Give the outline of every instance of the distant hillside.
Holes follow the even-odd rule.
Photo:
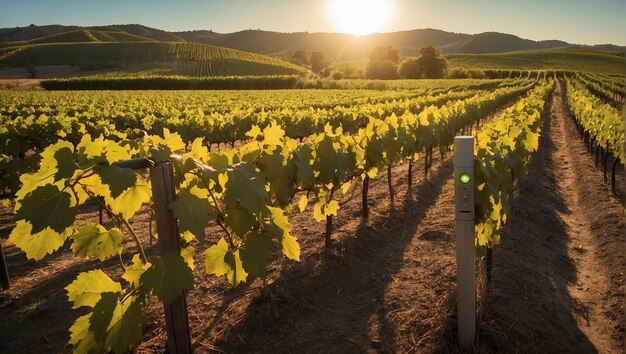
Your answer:
[[[176,35],[176,34],[161,30],[152,28],[146,26],[135,24],[129,25],[116,25],[108,26],[109,28],[116,29],[126,32],[130,34],[155,40],[158,41],[176,42],[185,41]],[[94,28],[98,30],[98,27]]]
[[[92,29],[88,30],[84,29],[80,29],[46,36],[26,41],[6,42],[0,42],[0,48],[15,47],[38,44],[55,43],[75,43],[98,42],[154,42],[155,40],[148,38],[135,35],[116,29],[102,28],[102,30],[98,30]]]
[[[38,26],[32,25],[27,27],[7,28],[0,29],[0,42],[4,42],[27,41],[47,36],[64,33],[80,29],[85,30],[94,30],[108,32],[121,32],[158,41],[185,41],[176,35],[162,30],[156,29],[141,25],[135,24],[129,25],[118,25],[102,26],[84,27],[74,26],[52,25]]]
[[[76,26],[50,25],[39,26],[31,25],[30,26],[24,27],[4,28],[0,29],[0,42],[9,42],[26,41],[47,36],[80,29],[80,27]]]
[[[534,41],[503,33],[489,32],[474,35],[447,32],[434,29],[420,29],[358,36],[336,33],[285,33],[256,30],[247,30],[225,34],[205,30],[178,32],[169,32],[136,24],[84,27],[55,25],[0,29],[0,76],[9,77],[28,76],[28,66],[39,66],[38,73],[43,76],[56,74],[54,68],[64,66],[68,68],[61,76],[71,76],[88,74],[80,71],[118,73],[122,75],[140,73],[199,76],[250,75],[278,75],[299,73],[302,69],[287,62],[296,50],[322,51],[334,60],[336,66],[348,61],[361,67],[373,48],[378,45],[389,45],[399,48],[401,56],[414,56],[423,46],[432,45],[443,51],[449,58],[451,67],[513,69],[548,69],[581,70],[611,73],[623,73],[625,48],[609,44],[594,46],[574,45],[558,40]],[[53,74],[45,74],[46,70],[51,70]]]
[[[478,54],[458,54],[446,55],[451,67],[486,69],[519,69],[523,70],[552,69],[595,72],[609,74],[623,74],[626,63],[623,53],[584,49],[551,49],[547,50],[520,51],[504,53]]]
[[[560,48],[571,46],[567,42],[555,40],[545,41],[534,41],[521,38],[513,35],[494,32],[484,32],[486,33],[477,34],[473,36],[459,47],[457,53],[469,53],[476,54],[491,53],[508,52],[524,50]]]
[[[102,70],[129,73],[147,71],[160,74],[198,76],[270,75],[296,74],[301,70],[299,67],[277,59],[253,53],[248,53],[233,49],[186,42],[159,42],[147,40],[142,42],[107,42],[95,41],[76,43],[54,43],[34,44],[5,48],[0,51],[0,67],[53,66],[67,66],[78,67],[83,70]],[[103,34],[112,35],[100,30],[99,35]]]
[[[441,48],[445,51],[469,39],[471,35],[453,33],[432,29],[420,29],[416,30],[374,34],[367,36],[356,36],[347,34],[331,33],[310,33],[306,32],[290,33],[285,33],[254,30],[248,30],[227,34],[221,34],[210,31],[193,31],[176,33],[179,37],[188,41],[228,47],[248,51],[271,55],[289,54],[298,50],[312,51],[319,50],[338,60],[350,60],[366,58],[376,45],[391,45],[399,48],[402,55],[415,55],[420,48],[429,45]]]
[[[83,30],[81,29],[47,36],[24,42],[21,45],[28,44],[61,43],[99,42],[143,42],[154,41],[153,39],[142,37],[121,31],[88,30]]]
[[[294,52],[298,50],[314,51],[319,49],[337,61],[357,60],[367,58],[372,48],[377,45],[391,45],[400,49],[400,55],[415,55],[422,46],[433,45],[447,54],[465,53],[470,54],[497,53],[526,50],[549,49],[572,47],[624,51],[626,48],[609,44],[595,46],[573,45],[564,41],[556,40],[535,41],[521,38],[514,35],[495,32],[487,32],[473,35],[447,32],[435,29],[423,29],[373,34],[366,36],[356,36],[338,33],[315,33],[303,32],[287,33],[256,30],[247,30],[224,34],[206,30],[175,32],[169,32],[137,24],[88,27],[66,26],[55,25],[0,29],[0,42],[19,41],[26,41],[65,32],[82,29],[91,31],[95,30],[109,33],[115,31],[158,41],[175,42],[185,41],[231,48],[268,55],[281,56],[287,58]],[[0,43],[0,48],[7,45]]]

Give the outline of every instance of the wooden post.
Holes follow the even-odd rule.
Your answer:
[[[156,220],[159,247],[162,255],[169,250],[180,254],[179,233],[177,224],[172,211],[167,206],[176,199],[173,172],[173,167],[171,162],[157,164],[150,170],[150,174]],[[165,315],[168,337],[168,349],[169,353],[185,354],[192,352],[188,321],[188,317],[185,293],[181,292],[169,305],[164,304]]]
[[[10,280],[7,266],[2,246],[2,244],[0,241],[0,281],[4,290],[8,290],[10,287]]]

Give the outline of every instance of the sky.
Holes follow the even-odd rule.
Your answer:
[[[492,31],[507,33],[534,40],[558,39],[577,44],[600,44],[609,43],[626,46],[626,0],[374,0],[175,0],[110,0],[106,1],[84,0],[0,0],[0,28],[43,24],[82,25],[80,26],[136,23],[169,31],[177,31],[202,29],[225,33],[248,29],[259,29],[284,32],[365,32],[369,29],[380,32],[428,28],[471,34]],[[370,2],[372,11],[355,11],[347,14],[337,13],[337,8],[346,8],[332,3],[344,1],[348,8],[362,6]],[[373,16],[370,20],[375,28],[369,26],[364,17]],[[384,10],[375,3],[387,2]],[[362,14],[356,19],[352,14]]]

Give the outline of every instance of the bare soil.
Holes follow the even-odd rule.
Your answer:
[[[313,221],[311,209],[290,216],[303,251],[299,263],[278,257],[271,262],[266,280],[255,279],[232,290],[225,279],[205,275],[201,256],[196,261],[196,288],[187,294],[192,341],[196,352],[456,352],[455,293],[455,263],[452,164],[451,157],[437,158],[428,179],[424,178],[422,159],[414,166],[414,185],[410,194],[407,190],[407,164],[392,169],[396,203],[390,206],[385,173],[370,183],[370,221],[361,221],[360,182],[342,197],[339,215],[334,221],[333,246],[325,252],[323,242],[324,224]],[[494,251],[493,281],[487,286],[479,274],[479,319],[476,346],[477,352],[587,352],[618,353],[624,338],[624,208],[603,183],[602,173],[594,168],[592,156],[585,151],[564,104],[561,89],[556,90],[550,114],[546,115],[539,149],[530,162],[528,175],[519,182],[501,246]],[[73,260],[68,246],[39,262],[27,261],[23,253],[5,242],[12,225],[10,209],[0,209],[0,229],[13,284],[12,289],[0,293],[0,352],[70,353],[68,328],[83,311],[70,309],[64,289],[81,271],[102,267],[113,277],[121,275],[117,261]],[[150,308],[143,343],[135,350],[140,353],[165,352],[163,309],[155,300]],[[132,222],[144,244],[148,244],[148,215],[144,209]],[[97,220],[97,207],[85,206],[78,223]],[[209,246],[220,230],[209,227]],[[158,248],[152,245],[146,252],[154,255]],[[208,247],[197,244],[198,255]],[[129,241],[126,248],[136,247]]]
[[[544,122],[539,150],[532,158],[527,176],[520,182],[501,246],[494,251],[493,280],[484,299],[485,309],[479,326],[478,351],[495,352],[579,352],[620,353],[624,342],[624,305],[625,239],[624,208],[604,184],[601,171],[595,169],[592,157],[585,149],[566,106],[563,85],[559,85],[554,95],[550,114]]]
[[[40,80],[36,79],[0,79],[0,90],[4,89],[9,90],[40,90],[42,89],[40,85]]]

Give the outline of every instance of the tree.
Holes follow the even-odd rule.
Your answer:
[[[336,70],[332,72],[331,77],[335,80],[340,80],[344,78],[344,75],[342,71],[340,71]]]
[[[318,51],[312,51],[309,56],[309,61],[311,68],[311,70],[315,72],[319,72],[330,65],[330,61],[328,57],[326,56],[324,52]]]
[[[442,55],[440,51],[431,46],[420,48],[419,55],[417,61],[419,77],[424,78],[444,78],[448,65],[447,61]]]
[[[397,71],[397,65],[393,61],[389,60],[383,61],[370,61],[367,65],[365,74],[367,78],[372,79],[379,79],[386,80],[397,79],[398,76]]]
[[[27,67],[27,71],[31,76],[33,78],[37,77],[36,76],[36,69],[34,65],[28,65]]]
[[[306,52],[302,50],[297,50],[292,56],[292,62],[297,65],[309,65],[309,60],[308,56]]]
[[[345,64],[338,65],[335,67],[336,71],[341,72],[343,80],[344,79],[362,79],[363,77],[362,69],[359,69],[355,64],[347,63],[343,63]]]
[[[377,46],[372,51],[366,68],[365,75],[367,78],[374,79],[395,79],[398,77],[397,70],[397,64],[399,60],[399,53],[398,49],[391,46]]]
[[[369,58],[370,62],[381,62],[389,60],[396,64],[399,62],[399,50],[391,46],[387,46],[379,45],[373,49],[371,53]]]
[[[408,57],[401,62],[398,69],[398,73],[400,78],[407,79],[418,79],[420,76],[418,62],[418,58],[414,57]]]

